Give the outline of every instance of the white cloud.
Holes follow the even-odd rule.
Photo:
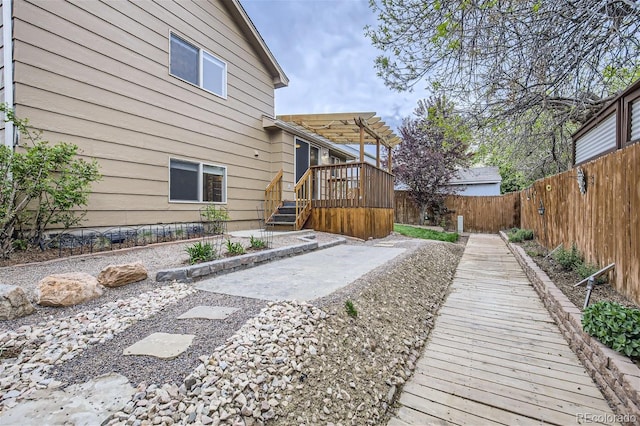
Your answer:
[[[396,128],[403,118],[411,114],[418,99],[428,97],[428,93],[420,89],[412,93],[397,93],[387,88],[374,70],[374,60],[379,53],[364,34],[364,25],[375,25],[375,17],[366,0],[242,0],[242,4],[290,80],[289,87],[276,90],[276,114],[348,112],[353,111],[375,111],[389,125]]]

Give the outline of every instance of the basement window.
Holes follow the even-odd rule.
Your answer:
[[[226,98],[227,64],[223,61],[210,53],[171,33],[170,38],[170,74],[192,84],[200,87],[221,97]]]
[[[185,202],[203,202],[226,203],[226,190],[227,172],[226,167],[174,159],[170,159],[169,196],[170,201]]]

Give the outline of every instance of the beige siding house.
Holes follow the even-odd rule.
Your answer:
[[[47,140],[71,142],[79,146],[83,157],[98,160],[103,179],[94,185],[84,226],[99,227],[197,221],[202,205],[213,203],[228,207],[233,222],[228,228],[237,229],[255,226],[257,219],[256,207],[263,201],[265,188],[280,169],[284,169],[284,190],[293,192],[295,165],[295,133],[274,119],[274,89],[288,85],[287,78],[237,0],[157,1],[143,0],[125,1],[3,0],[3,52],[12,45],[12,56],[3,55],[3,71],[12,63],[13,99],[3,90],[2,100],[13,105],[18,116],[29,118],[33,127],[43,130]],[[11,133],[3,131],[4,144],[11,144]],[[347,154],[334,151],[334,155],[347,159]]]

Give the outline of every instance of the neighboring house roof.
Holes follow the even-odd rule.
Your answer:
[[[341,147],[345,150],[351,153],[355,159],[359,159],[360,152],[359,147],[359,146],[354,145],[340,144]],[[367,151],[365,146],[365,162],[370,163],[368,164],[376,165],[376,156]]]
[[[295,135],[304,139],[308,142],[312,142],[322,147],[338,153],[344,156],[349,160],[353,160],[356,158],[356,154],[352,150],[348,150],[342,145],[336,144],[329,140],[294,123],[284,121],[265,116],[263,116],[263,128],[276,128],[287,131]]]
[[[456,178],[450,180],[449,185],[471,185],[488,184],[501,183],[502,179],[498,171],[498,167],[480,167],[476,168],[463,169],[458,172]],[[410,189],[406,184],[400,182],[394,186],[394,190],[401,191],[406,191]]]
[[[266,66],[270,73],[273,79],[274,87],[276,88],[287,87],[289,80],[248,15],[238,0],[224,0],[222,2],[226,7],[239,26],[242,32],[247,38],[249,42],[255,50],[262,61]]]
[[[480,167],[476,168],[463,169],[457,172],[457,177],[448,182],[451,185],[471,185],[478,184],[501,183],[502,179],[500,175],[497,167]]]

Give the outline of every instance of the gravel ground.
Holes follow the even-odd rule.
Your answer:
[[[383,244],[407,248],[404,253],[333,294],[313,301],[310,307],[283,307],[260,300],[197,291],[175,302],[164,302],[162,310],[146,318],[132,318],[129,326],[110,334],[106,341],[91,344],[45,370],[55,380],[68,384],[84,382],[104,373],[115,372],[126,376],[132,385],[144,390],[137,397],[150,407],[167,396],[159,389],[180,390],[178,396],[163,405],[172,407],[175,422],[218,422],[222,420],[249,422],[283,424],[317,424],[321,422],[333,422],[345,424],[382,424],[398,390],[412,371],[432,325],[431,320],[444,299],[464,245],[417,240],[393,234],[384,239],[367,241],[348,239],[348,244],[361,245]],[[255,378],[245,364],[226,370],[220,366],[221,355],[231,362],[242,362],[238,348],[248,342],[239,330],[262,315],[269,323],[281,321],[289,328],[288,314],[277,313],[290,311],[307,319],[307,312],[314,312],[313,326],[305,325],[308,336],[296,338],[306,347],[301,353],[295,345],[278,349],[283,355],[273,359],[268,373],[277,381],[287,377],[287,385],[265,391],[264,399],[259,399],[257,390],[242,397],[254,412],[248,417],[232,405],[238,401],[223,398],[229,383],[239,387],[243,383],[231,376],[217,384],[209,379],[240,372]],[[82,271],[97,275],[104,266],[141,260],[153,277],[157,269],[180,265],[185,259],[184,242],[53,261],[42,264],[0,268],[0,282],[21,285],[30,292],[44,275],[68,271]],[[36,314],[0,324],[0,332],[45,322],[57,324],[75,315],[148,292],[167,286],[148,279],[141,282],[112,289],[105,289],[105,294],[94,301],[68,308],[51,308],[37,307]],[[172,361],[142,356],[121,356],[123,349],[154,332],[196,334],[192,347]],[[224,321],[216,321],[215,326],[208,320],[176,320],[177,316],[197,305],[215,305],[241,308]],[[214,376],[201,375],[196,388],[200,394],[185,387],[184,381],[195,371],[214,371]],[[161,417],[132,400],[129,404],[153,423]],[[300,243],[298,236],[274,237],[273,246],[278,247]],[[220,409],[203,408],[202,401],[209,401],[207,395],[221,395]],[[299,373],[294,384],[289,365],[279,374],[283,360],[291,360]],[[344,307],[346,299],[352,301],[358,312],[357,318],[348,317]],[[128,425],[132,415],[130,411],[111,419]],[[336,235],[315,233],[319,243],[335,240]],[[260,345],[250,350],[259,355],[265,348]],[[247,389],[240,387],[233,394],[235,399]],[[249,327],[257,337],[261,330]],[[302,323],[295,319],[293,331]],[[270,407],[261,413],[260,405]]]
[[[85,272],[96,277],[103,268],[109,265],[136,262],[142,262],[149,272],[149,278],[139,282],[115,288],[105,288],[101,297],[82,304],[63,308],[46,307],[35,305],[36,309],[34,314],[14,320],[0,322],[0,331],[16,328],[20,326],[49,320],[63,316],[70,316],[83,311],[97,307],[107,302],[129,297],[148,291],[169,283],[159,283],[154,280],[157,271],[187,264],[188,258],[184,248],[196,240],[190,242],[182,241],[94,254],[77,256],[24,265],[5,267],[0,268],[0,283],[21,286],[33,302],[35,298],[35,290],[39,281],[48,275],[69,272]],[[302,243],[299,237],[307,234],[273,236],[272,249]],[[337,236],[324,233],[315,233],[318,243],[336,240]],[[241,242],[245,247],[249,245],[249,238],[231,238],[235,242]]]
[[[386,424],[387,411],[399,393],[398,391],[414,369],[433,324],[432,320],[445,298],[463,250],[463,245],[437,242],[425,242],[407,251],[404,255],[365,275],[340,291],[325,298],[314,301],[314,305],[320,306],[328,315],[315,335],[318,340],[318,356],[312,357],[304,372],[304,388],[284,395],[291,397],[287,406],[279,406],[273,425],[312,424]],[[358,312],[355,318],[348,315],[344,305],[349,299]]]

